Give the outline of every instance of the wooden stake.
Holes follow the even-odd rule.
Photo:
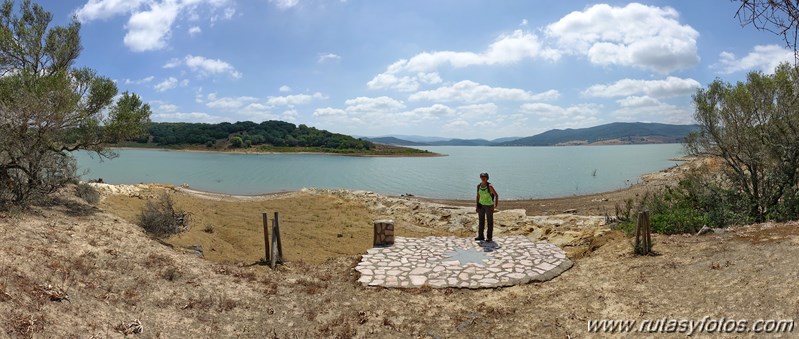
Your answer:
[[[269,263],[270,259],[270,249],[268,231],[268,214],[266,211],[262,213],[263,221],[264,242],[265,244],[265,254],[264,261]]]
[[[277,231],[273,232],[273,237],[276,237],[277,239],[278,261],[282,263],[283,261],[282,245],[280,231],[279,216],[277,211],[275,211],[274,214],[274,222],[276,226],[276,230]]]
[[[644,211],[643,213],[645,225],[645,244],[644,253],[648,255],[650,252],[652,247],[651,238],[651,225],[648,211]]]
[[[634,248],[635,254],[641,254],[641,250],[640,252],[641,246],[641,240],[642,226],[643,228],[642,221],[642,215],[640,212],[637,219],[636,227],[636,231],[635,244]]]

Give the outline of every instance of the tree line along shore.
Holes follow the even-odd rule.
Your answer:
[[[180,122],[176,123],[162,122],[150,122],[142,135],[135,139],[116,144],[115,146],[137,148],[158,148],[182,150],[196,150],[269,153],[313,153],[374,156],[413,156],[436,155],[428,151],[407,147],[387,145],[315,128],[303,124],[297,125],[287,122],[270,120],[259,123],[248,121],[231,123],[225,122],[216,124]]]

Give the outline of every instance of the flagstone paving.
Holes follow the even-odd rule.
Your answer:
[[[547,242],[534,242],[524,236],[496,237],[493,243],[479,242],[469,238],[443,237],[409,238],[397,237],[392,246],[369,249],[355,269],[362,274],[359,280],[363,285],[404,288],[415,288],[426,286],[437,288],[455,287],[462,288],[491,288],[523,284],[533,281],[546,281],[551,279],[570,268],[573,264],[566,256],[563,250],[556,246]]]

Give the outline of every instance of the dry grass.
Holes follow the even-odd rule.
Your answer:
[[[174,204],[191,215],[192,224],[205,226],[192,228],[165,240],[178,247],[202,246],[206,260],[224,263],[255,263],[265,258],[262,213],[268,212],[270,231],[274,211],[278,211],[280,216],[281,238],[284,256],[287,261],[302,261],[310,263],[320,263],[332,257],[357,255],[372,247],[373,222],[377,217],[362,203],[333,196],[310,195],[299,198],[289,195],[257,200],[217,199],[200,198],[182,193],[171,193]],[[110,196],[103,200],[101,206],[132,222],[136,222],[136,216],[147,201],[136,197]],[[398,236],[414,236],[445,235],[445,231],[435,230],[421,232],[417,230],[399,229]],[[156,190],[140,196],[158,196],[160,191]]]
[[[790,318],[799,310],[799,301],[795,297],[796,268],[799,258],[799,236],[788,229],[798,224],[729,231],[723,235],[657,237],[659,257],[632,257],[627,238],[608,237],[602,246],[575,261],[575,266],[550,282],[489,290],[433,289],[428,287],[412,290],[365,288],[355,281],[357,274],[352,269],[360,256],[335,253],[320,263],[291,261],[274,271],[266,267],[214,263],[160,244],[142,232],[137,226],[109,214],[75,216],[55,208],[31,214],[0,219],[0,291],[0,337],[122,337],[124,333],[132,337],[207,337],[209,332],[218,337],[264,338],[502,337],[585,337],[586,320],[603,318],[634,319],[673,317],[700,319],[706,315],[741,319]],[[212,236],[233,232],[234,228],[218,226]],[[70,300],[50,301],[63,293]],[[317,241],[331,240],[317,234]],[[143,333],[133,333],[140,324]]]

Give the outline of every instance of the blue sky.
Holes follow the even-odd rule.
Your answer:
[[[401,134],[490,139],[509,136],[528,136],[555,128],[579,128],[617,121],[692,123],[691,94],[717,77],[732,82],[743,80],[749,70],[771,72],[777,63],[794,59],[778,36],[741,25],[735,15],[738,4],[730,1],[652,1],[636,2],[427,0],[423,1],[294,0],[61,0],[38,2],[54,15],[55,24],[66,24],[74,14],[82,23],[83,51],[77,63],[117,81],[119,89],[137,93],[153,107],[153,121],[218,122],[280,120],[361,136]]]

